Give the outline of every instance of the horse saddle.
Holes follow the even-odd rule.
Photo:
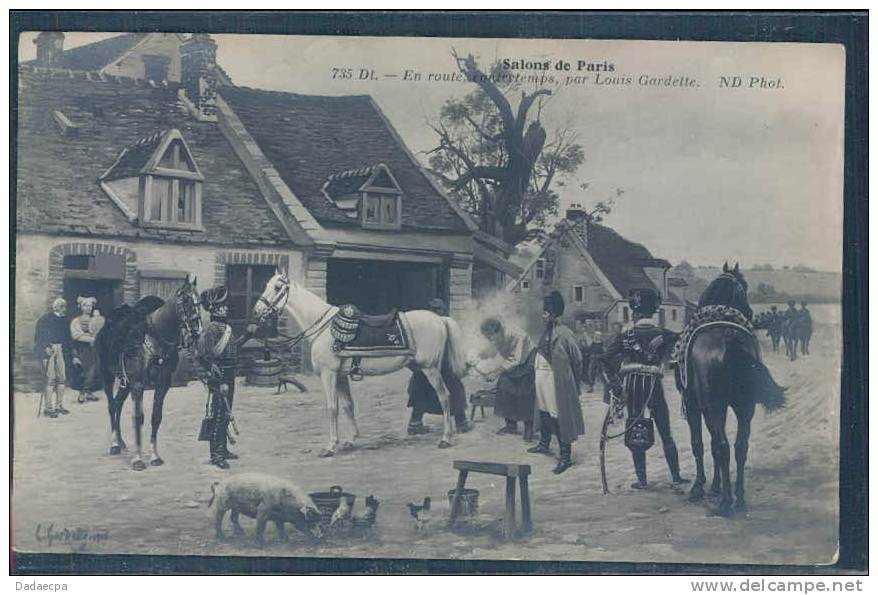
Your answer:
[[[145,296],[133,306],[124,304],[114,309],[108,316],[105,326],[99,334],[101,343],[108,346],[110,353],[129,353],[137,349],[143,344],[147,330],[147,317],[165,304],[164,300],[155,296]]]
[[[411,344],[411,335],[407,319],[404,314],[395,309],[388,313],[380,315],[368,315],[361,313],[354,305],[346,305],[341,307],[332,320],[330,330],[335,340],[333,349],[339,357],[378,357],[396,355],[411,355],[414,351]]]

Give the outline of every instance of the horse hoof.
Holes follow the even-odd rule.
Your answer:
[[[727,518],[734,516],[734,511],[732,507],[731,503],[723,503],[717,508],[716,513],[717,515],[722,517]]]
[[[704,493],[703,489],[697,489],[697,490],[693,488],[690,493],[688,498],[689,502],[694,502],[692,503],[701,502],[704,498]]]
[[[448,441],[444,440],[441,440],[438,445],[438,448],[443,449],[449,448],[453,445]]]
[[[164,463],[163,459],[159,457],[154,458],[150,460],[150,465],[155,467],[163,465]]]
[[[142,460],[138,459],[132,462],[132,469],[136,471],[142,471],[147,469],[146,465]]]
[[[121,447],[117,445],[112,445],[109,451],[110,456],[111,455],[120,455],[121,453]]]
[[[335,452],[333,451],[335,450],[323,449],[318,453],[318,457],[323,458],[328,458],[334,456]]]
[[[734,504],[734,511],[737,513],[745,513],[747,510],[747,506],[746,502],[742,499],[737,499]]]

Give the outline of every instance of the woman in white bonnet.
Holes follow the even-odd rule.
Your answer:
[[[100,400],[93,393],[102,387],[96,365],[95,348],[94,343],[97,335],[104,323],[104,319],[95,307],[97,302],[96,298],[79,296],[77,300],[77,305],[81,311],[81,315],[73,319],[70,326],[71,336],[73,340],[73,353],[81,360],[81,370],[79,374],[75,374],[71,382],[71,388],[79,390],[78,403]]]

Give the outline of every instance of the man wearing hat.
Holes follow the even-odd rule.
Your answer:
[[[239,347],[256,333],[256,324],[248,324],[245,334],[236,340],[228,321],[228,291],[223,285],[201,292],[201,306],[210,314],[210,322],[199,337],[195,347],[197,358],[207,372],[207,379],[209,406],[208,436],[202,436],[209,441],[210,463],[222,469],[229,468],[228,460],[233,460],[239,457],[228,449],[228,427],[230,422],[235,388],[235,379]]]
[[[429,432],[422,422],[424,413],[441,415],[443,411],[435,390],[421,371],[414,369],[408,385],[409,400],[407,404],[412,410],[407,429],[409,435],[423,434]],[[466,391],[460,379],[454,373],[448,360],[443,361],[441,373],[443,381],[449,393],[449,405],[455,421],[455,428],[458,433],[468,432],[471,428],[466,418]],[[439,298],[434,298],[428,302],[427,309],[442,317],[449,317],[445,302]]]
[[[70,412],[63,406],[66,378],[66,362],[79,363],[78,358],[72,357],[72,341],[69,325],[66,318],[67,303],[64,299],[58,298],[53,301],[51,311],[43,315],[37,322],[35,331],[34,350],[35,357],[41,362],[46,381],[45,395],[46,401],[44,415],[50,418],[55,418],[60,414],[65,415]]]
[[[603,358],[606,363],[613,387],[613,392],[624,399],[628,409],[625,442],[632,454],[637,480],[631,487],[635,489],[647,488],[646,452],[653,442],[652,424],[653,419],[661,438],[666,459],[673,483],[677,484],[687,482],[680,476],[678,453],[671,432],[668,406],[663,392],[661,362],[674,345],[676,334],[653,324],[651,318],[659,307],[660,299],[658,294],[653,288],[633,289],[629,294],[629,302],[634,322],[632,326],[613,338],[608,345]],[[648,419],[647,412],[652,416],[652,420]]]
[[[561,474],[572,466],[572,442],[585,432],[583,417],[579,399],[582,370],[582,357],[574,333],[559,321],[564,312],[564,301],[559,291],[553,291],[544,298],[543,313],[545,329],[537,347],[534,363],[534,380],[540,427],[540,442],[527,451],[531,453],[551,454],[550,444],[552,435],[557,437],[560,454],[554,473]]]

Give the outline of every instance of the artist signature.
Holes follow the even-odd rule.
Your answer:
[[[90,543],[94,544],[106,542],[109,538],[109,530],[105,528],[95,527],[78,527],[72,528],[56,526],[55,522],[46,524],[41,523],[36,525],[35,536],[37,542],[46,544],[50,547],[55,544],[62,545],[69,545],[78,550],[82,550]]]

